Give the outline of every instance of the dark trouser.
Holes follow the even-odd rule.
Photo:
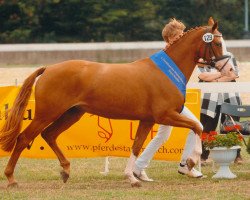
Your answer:
[[[211,131],[215,131],[218,124],[219,119],[220,115],[220,107],[221,107],[220,105],[216,107],[216,114],[215,118],[213,118],[209,116],[202,113],[201,113],[200,117],[200,121],[203,126],[203,132],[208,133]],[[209,150],[206,150],[204,147],[203,142],[202,144],[202,150],[201,159],[206,160],[208,158],[209,154]],[[221,118],[221,122],[222,124],[225,120],[225,116],[226,115],[222,114]],[[240,155],[240,148],[237,152],[237,157],[241,156]],[[235,121],[239,121],[239,117],[233,117]]]

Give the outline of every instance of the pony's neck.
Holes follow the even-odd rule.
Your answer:
[[[170,46],[165,48],[164,50],[168,55],[172,59],[182,72],[188,81],[189,80],[196,65],[197,53],[197,51],[202,41],[201,39],[204,32],[203,26],[198,28],[192,29],[187,32],[182,36],[174,42]]]

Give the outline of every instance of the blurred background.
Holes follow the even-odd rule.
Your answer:
[[[212,16],[219,21],[219,27],[224,36],[224,39],[240,39],[248,37],[248,13],[248,0],[19,0],[0,0],[0,43],[4,44],[9,43],[38,43],[101,42],[147,41],[162,41],[161,32],[164,25],[169,19],[174,17],[184,22],[188,28],[207,24],[208,17]]]
[[[250,45],[248,23],[248,9],[249,5],[248,0],[18,0],[0,0],[0,85],[6,85],[21,84],[26,77],[39,66],[46,65],[73,59],[82,59],[101,62],[130,62],[147,57],[166,46],[162,38],[161,33],[164,26],[172,17],[182,21],[187,26],[187,30],[196,26],[207,25],[208,18],[211,16],[219,23],[219,29],[222,33],[229,51],[233,53],[240,65],[241,74],[238,81],[244,82],[249,81],[250,71]],[[197,82],[197,75],[195,70],[190,80],[192,82]]]

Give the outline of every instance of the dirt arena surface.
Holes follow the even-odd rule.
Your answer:
[[[7,65],[1,65],[0,63],[0,86],[9,85],[16,85],[16,84],[20,85],[25,79],[27,77],[41,65],[22,66],[15,65],[17,66]],[[250,62],[241,62],[243,63],[239,63],[240,71],[240,76],[237,81],[240,82],[250,82]],[[243,93],[241,94],[242,100],[244,104],[250,104],[250,92],[248,93]],[[197,70],[195,69],[193,74],[190,80],[192,82],[196,82],[198,81],[197,76]]]

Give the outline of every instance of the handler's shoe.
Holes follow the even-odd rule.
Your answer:
[[[181,175],[186,175],[193,178],[199,178],[203,177],[203,174],[199,171],[194,168],[193,167],[190,171],[187,166],[188,165],[181,165],[181,163],[178,169],[178,173],[183,174]]]
[[[142,171],[138,173],[138,171],[136,174],[135,170],[133,173],[136,178],[142,181],[147,182],[153,182],[154,180],[148,177],[145,171],[146,170],[142,170]]]

